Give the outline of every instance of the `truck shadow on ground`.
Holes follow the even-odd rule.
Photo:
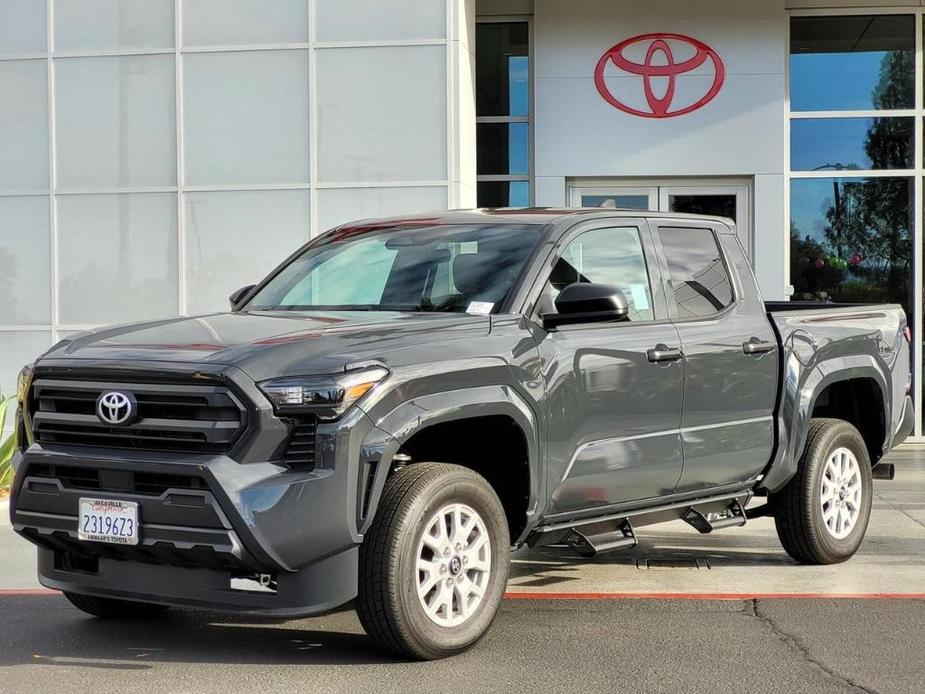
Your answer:
[[[818,567],[804,567],[788,556],[782,548],[771,548],[761,541],[763,537],[741,534],[730,538],[741,541],[741,548],[732,548],[725,542],[720,544],[715,537],[679,534],[644,538],[640,536],[637,547],[605,553],[586,559],[563,547],[543,547],[519,550],[513,557],[510,576],[516,588],[546,587],[570,585],[574,590],[574,583],[586,576],[581,569],[587,566],[612,566],[616,569],[639,571],[669,569],[676,571],[745,568],[792,569],[799,572]],[[876,555],[888,552],[892,565],[912,566],[925,565],[925,538],[904,538],[901,545],[892,538],[871,533],[866,539],[855,561],[833,567],[825,567],[828,572],[851,571],[854,562],[863,561],[866,554]]]
[[[60,596],[0,597],[0,613],[7,622],[6,634],[15,634],[15,638],[4,638],[0,652],[0,667],[31,665],[72,668],[76,667],[134,671],[149,670],[162,663],[184,663],[294,665],[381,664],[404,662],[379,651],[363,633],[351,606],[317,618],[300,620],[283,620],[176,609],[155,620],[101,620],[83,614],[73,608]]]

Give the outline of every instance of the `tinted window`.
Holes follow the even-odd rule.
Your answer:
[[[790,280],[795,290],[792,300],[876,303],[901,303],[909,316],[914,308],[913,178],[828,178],[796,179],[791,182],[791,213]]]
[[[686,228],[660,228],[659,234],[669,267],[669,286],[677,304],[678,318],[686,318],[710,316],[730,305],[733,299],[732,286],[716,239],[712,231],[706,229]]]
[[[643,250],[638,229],[631,227],[598,229],[582,234],[567,245],[551,274],[548,287],[553,300],[564,287],[576,282],[586,282],[606,284],[619,288],[625,295],[630,308],[629,321],[653,320],[651,288]]]
[[[911,15],[854,15],[848,16],[800,17],[791,19],[791,108],[795,111],[862,109],[897,109],[914,107],[915,18]]]
[[[476,25],[476,92],[477,112],[478,116],[526,116],[529,112],[529,89],[528,26],[526,22],[480,23]]]

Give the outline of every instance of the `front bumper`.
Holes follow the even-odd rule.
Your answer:
[[[355,597],[357,588],[357,547],[362,539],[361,528],[370,503],[362,498],[370,465],[376,465],[391,441],[358,409],[340,421],[318,428],[315,469],[297,472],[270,461],[242,463],[223,455],[185,455],[136,451],[119,451],[33,444],[14,458],[15,479],[9,515],[16,531],[39,547],[39,579],[47,587],[83,594],[226,610],[285,615],[309,615],[335,607]],[[135,547],[78,541],[78,501],[81,496],[135,501],[139,504],[140,542]],[[232,578],[271,576],[274,592],[233,589]]]

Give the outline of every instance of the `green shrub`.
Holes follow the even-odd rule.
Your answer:
[[[11,487],[13,475],[12,468],[12,460],[15,444],[15,432],[5,439],[0,445],[0,492],[7,490]],[[8,405],[15,399],[5,397],[0,394],[0,434],[1,436],[4,422],[5,424]]]

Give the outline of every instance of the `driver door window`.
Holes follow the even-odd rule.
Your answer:
[[[579,235],[566,246],[552,271],[546,288],[549,304],[553,306],[558,293],[568,285],[577,282],[587,282],[611,285],[621,290],[626,297],[629,307],[628,322],[653,321],[652,292],[639,230],[634,227],[613,227],[592,230]]]

